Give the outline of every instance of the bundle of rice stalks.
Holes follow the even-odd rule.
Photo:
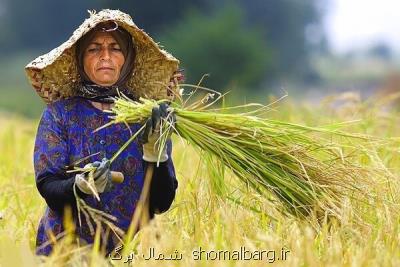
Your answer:
[[[170,107],[177,118],[175,126],[171,125],[169,118],[163,119],[161,127],[161,136],[156,145],[163,147],[169,134],[173,132],[190,144],[203,151],[214,155],[242,181],[262,194],[273,194],[277,200],[281,201],[289,212],[297,216],[304,217],[312,214],[337,216],[339,210],[342,197],[348,192],[355,189],[356,181],[364,176],[364,169],[356,165],[344,155],[343,147],[331,142],[332,135],[343,138],[367,138],[362,136],[353,134],[347,134],[338,130],[340,124],[317,127],[309,127],[291,123],[263,118],[262,116],[268,108],[259,104],[255,104],[226,108],[210,108],[220,97],[210,103],[206,102],[214,95],[208,94],[203,98],[190,105],[183,101],[179,103],[172,103]],[[135,101],[122,96],[115,100],[115,105],[111,112],[112,122],[101,127],[102,128],[114,123],[143,123],[151,114],[152,108],[162,101],[143,99]],[[139,135],[143,127],[120,149],[122,150]],[[244,113],[231,112],[240,109],[252,109]],[[113,158],[118,157],[118,151]]]

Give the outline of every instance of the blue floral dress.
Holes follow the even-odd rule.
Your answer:
[[[74,97],[49,104],[43,113],[38,128],[34,150],[34,164],[36,183],[39,191],[46,201],[48,205],[40,221],[37,234],[36,253],[40,255],[48,255],[52,252],[51,236],[60,237],[63,233],[63,211],[66,204],[72,205],[74,221],[77,215],[73,190],[74,175],[65,173],[65,167],[85,157],[96,154],[78,165],[82,167],[89,162],[100,161],[105,157],[110,159],[127,140],[140,128],[139,124],[131,124],[129,130],[125,124],[115,124],[93,133],[94,130],[110,121],[109,114],[94,107],[88,100],[78,97]],[[92,196],[82,193],[80,194],[88,205],[117,217],[117,226],[126,232],[129,227],[134,210],[142,189],[146,163],[142,159],[142,146],[135,140],[112,162],[110,170],[122,172],[125,177],[123,183],[114,185],[113,190],[100,194],[100,202]],[[154,195],[152,203],[155,208],[162,212],[168,209],[174,197],[177,184],[174,167],[171,158],[171,142],[167,143],[168,161],[160,166],[158,176],[158,184],[153,185],[149,196]],[[82,226],[76,228],[77,235],[88,243],[92,243],[93,239],[87,223],[83,220]],[[107,253],[115,246],[115,239],[110,238],[107,242]]]

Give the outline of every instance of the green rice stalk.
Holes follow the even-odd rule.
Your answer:
[[[170,105],[176,116],[176,123],[174,128],[168,118],[162,121],[162,135],[158,143],[160,147],[164,147],[168,135],[173,132],[197,148],[218,158],[223,165],[231,169],[238,178],[260,193],[271,192],[285,205],[287,211],[298,216],[303,217],[316,213],[321,215],[328,214],[339,216],[340,202],[347,191],[356,189],[357,180],[362,178],[367,170],[354,164],[344,151],[354,148],[351,144],[339,145],[331,141],[332,136],[347,139],[356,139],[370,140],[367,136],[346,133],[339,130],[343,124],[335,124],[318,127],[312,127],[274,120],[260,117],[269,107],[258,104],[243,105],[239,108],[253,109],[249,112],[243,113],[226,113],[236,108],[212,108],[209,99],[214,96],[210,92],[202,99],[190,105],[175,103]],[[117,123],[143,123],[151,114],[152,108],[164,100],[159,101],[144,99],[133,101],[123,95],[115,100],[115,105],[111,112],[112,121],[101,128]],[[320,137],[327,134],[330,138]]]

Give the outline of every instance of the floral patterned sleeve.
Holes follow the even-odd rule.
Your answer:
[[[75,198],[73,192],[74,176],[66,174],[64,167],[69,164],[67,139],[66,135],[66,131],[63,126],[62,118],[55,105],[51,104],[44,110],[38,128],[35,142],[34,155],[34,164],[36,183],[39,192],[51,209],[62,214],[65,204],[75,205]]]

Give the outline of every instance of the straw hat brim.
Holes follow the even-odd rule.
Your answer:
[[[107,9],[96,13],[90,11],[90,17],[85,20],[73,33],[69,39],[58,47],[46,54],[38,57],[27,65],[25,68],[27,75],[33,87],[46,103],[54,102],[60,99],[72,97],[77,94],[76,89],[81,79],[78,73],[77,65],[75,57],[75,45],[78,39],[94,28],[97,24],[107,21],[113,21],[130,33],[134,41],[136,53],[134,64],[134,70],[127,84],[133,94],[139,97],[158,99],[171,99],[177,93],[173,91],[177,88],[169,88],[168,86],[170,79],[174,72],[178,70],[179,61],[169,53],[159,47],[147,33],[137,27],[130,16],[118,10],[111,10]]]

